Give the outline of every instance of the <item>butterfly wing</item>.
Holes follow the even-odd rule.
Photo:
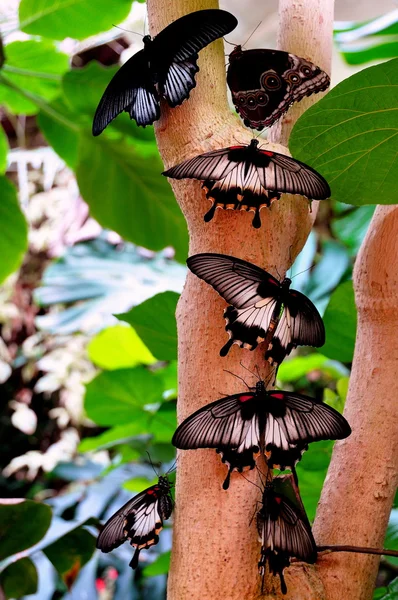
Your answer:
[[[117,72],[108,85],[102,97],[95,113],[92,132],[94,136],[98,136],[115,117],[124,111],[130,114],[131,119],[135,119],[138,125],[146,126],[158,119],[160,115],[159,98],[150,71],[147,51],[143,49],[130,58]]]
[[[260,443],[259,420],[258,408],[259,404],[254,393],[249,392],[226,397],[211,403],[201,408],[191,415],[180,424],[173,436],[172,441],[173,445],[181,449],[214,448],[228,448],[242,451],[253,448],[258,450]]]
[[[322,346],[325,342],[325,331],[323,321],[319,313],[314,305],[306,296],[295,290],[290,291],[277,327],[271,342],[265,354],[265,358],[273,365],[277,365],[281,363],[285,357],[298,345],[306,345],[316,347]]]
[[[252,128],[260,130],[271,125],[285,113],[293,102],[299,101],[306,96],[326,90],[330,83],[329,76],[318,67],[309,61],[287,52],[263,49],[243,51],[237,48],[230,56],[230,62],[227,73],[227,81],[232,93],[232,98],[236,109],[246,125]]]
[[[163,172],[163,175],[177,180],[188,178],[198,179],[203,181],[208,180],[217,180],[224,179],[232,170],[236,168],[238,163],[232,161],[230,156],[231,148],[224,148],[205,153],[194,157],[183,162]],[[238,147],[244,151],[245,146]]]
[[[151,51],[153,70],[158,76],[159,92],[165,96],[170,106],[174,107],[182,103],[189,95],[191,89],[196,86],[195,75],[199,69],[196,63],[199,51],[212,42],[233,30],[237,24],[236,18],[229,12],[217,9],[209,9],[194,12],[180,18],[169,25],[154,38]]]
[[[300,194],[314,200],[319,200],[329,198],[331,194],[330,187],[324,178],[312,168],[297,160],[285,155],[264,150],[259,150],[259,158],[257,162],[257,171],[261,186],[267,190],[273,190],[280,193]],[[264,163],[260,157],[264,157]]]

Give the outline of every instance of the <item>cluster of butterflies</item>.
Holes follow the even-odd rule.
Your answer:
[[[289,479],[293,495],[281,490],[277,477],[263,483],[261,507],[256,515],[261,544],[260,571],[264,575],[266,564],[273,575],[279,574],[283,594],[287,591],[283,573],[293,557],[312,564],[317,559],[317,548],[298,491],[296,465],[312,441],[345,439],[352,432],[344,416],[322,402],[294,392],[267,389],[267,385],[259,376],[256,385],[240,393],[219,399],[201,408],[182,422],[174,433],[172,443],[180,449],[214,448],[228,468],[223,488],[228,489],[232,472],[254,469],[258,455],[263,454],[269,469],[292,470],[293,482]],[[212,286],[229,305],[224,312],[229,339],[219,352],[225,357],[233,344],[252,350],[260,344],[264,344],[266,361],[276,368],[297,345],[322,346],[325,341],[324,324],[316,308],[306,296],[290,288],[291,280],[286,278],[281,282],[258,266],[232,256],[206,253],[192,256],[187,261],[189,269],[198,277]],[[164,97],[171,108],[181,105],[195,86],[198,52],[213,41],[231,32],[237,25],[236,17],[225,11],[214,9],[191,13],[170,24],[153,39],[144,36],[144,48],[124,64],[110,82],[101,99],[94,118],[93,134],[98,136],[118,114],[125,111],[142,127],[160,118],[160,99]],[[175,179],[192,178],[201,180],[213,203],[204,220],[212,220],[216,207],[254,211],[253,227],[261,227],[260,210],[285,193],[300,194],[313,201],[330,197],[329,186],[322,176],[307,165],[281,154],[260,149],[254,138],[251,143],[212,151],[189,159],[162,174]],[[293,103],[313,93],[324,91],[329,85],[329,76],[309,61],[288,53],[274,50],[244,50],[237,45],[229,57],[227,80],[235,107],[247,127],[259,130],[272,125]],[[106,522],[99,535],[96,546],[107,553],[127,540],[136,549],[130,565],[136,569],[140,551],[157,543],[159,533],[172,511],[171,484],[167,475],[128,502]]]

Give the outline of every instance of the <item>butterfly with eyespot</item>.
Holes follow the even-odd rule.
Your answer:
[[[330,86],[330,78],[325,72],[311,62],[288,52],[266,49],[260,49],[242,50],[242,46],[236,46],[229,57],[229,64],[227,74],[227,82],[232,94],[233,102],[238,113],[248,127],[259,130],[269,127],[285,113],[293,103],[313,94],[324,91]]]
[[[173,509],[173,502],[171,494],[171,484],[166,476],[160,476],[157,484],[147,488],[130,500],[108,519],[101,531],[96,542],[96,547],[106,554],[118,547],[128,539],[135,550],[130,566],[134,569],[138,566],[139,554],[142,549],[146,549],[158,543],[160,531],[163,527],[163,521],[169,518]]]
[[[274,576],[278,574],[280,578],[282,595],[288,593],[283,573],[284,569],[290,565],[290,559],[294,557],[308,563],[315,563],[317,559],[317,549],[310,525],[300,499],[300,507],[298,502],[294,503],[284,494],[278,492],[275,488],[280,478],[276,478],[271,482],[267,482],[264,488],[260,510],[257,514],[257,526],[261,548],[261,556],[258,566],[264,582],[265,568],[267,562],[270,571]]]
[[[190,92],[196,85],[195,76],[199,69],[197,65],[198,52],[212,42],[232,31],[237,25],[237,19],[229,12],[217,9],[208,9],[187,14],[170,24],[152,39],[149,35],[143,37],[144,48],[132,56],[119,70],[110,82],[103,95],[95,113],[92,132],[94,136],[99,135],[114,118],[123,111],[127,111],[140,127],[149,125],[160,118],[160,98],[164,97],[173,109],[189,97]]]
[[[212,151],[187,160],[163,172],[165,176],[175,179],[193,178],[204,181],[203,186],[207,191],[206,196],[214,201],[212,206],[203,218],[207,222],[212,219],[217,208],[254,211],[253,227],[257,228],[261,227],[260,213],[261,207],[270,206],[272,200],[278,200],[282,193],[299,194],[313,200],[321,200],[330,197],[330,188],[325,179],[312,168],[299,161],[282,154],[258,148],[258,140],[254,139],[246,146],[240,145]]]
[[[304,295],[296,290],[290,289],[291,280],[286,278],[281,282],[260,267],[246,261],[227,255],[211,253],[195,254],[187,259],[187,265],[196,276],[210,284],[229,305],[225,310],[226,329],[230,338],[220,351],[220,356],[226,356],[233,344],[239,344],[241,348],[253,350],[261,343],[265,344],[266,351],[265,358],[273,365],[279,365],[292,350],[299,345],[319,347],[325,343],[325,331],[323,321],[313,303]]]
[[[222,460],[228,467],[228,473],[223,485],[224,490],[229,487],[231,472],[255,468],[255,459],[259,452],[264,452],[269,468],[290,469],[297,485],[297,477],[295,466],[310,443],[314,441],[344,439],[350,435],[351,429],[345,418],[333,408],[315,399],[292,392],[276,390],[267,390],[264,381],[260,379],[255,386],[247,391],[222,398],[204,406],[185,419],[178,427],[172,438],[172,444],[180,449],[214,448],[222,455]]]

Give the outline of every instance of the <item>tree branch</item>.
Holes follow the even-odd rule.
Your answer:
[[[260,579],[257,569],[260,551],[255,522],[249,523],[260,492],[237,474],[232,474],[230,491],[224,492],[221,487],[226,468],[213,450],[180,451],[177,473],[173,549],[168,591],[168,600],[209,600],[215,598],[234,600],[251,600],[260,596]],[[201,252],[216,252],[234,255],[253,262],[275,274],[283,274],[303,246],[311,228],[316,212],[309,213],[307,200],[286,195],[268,210],[262,210],[262,229],[256,230],[251,227],[252,214],[218,209],[211,223],[204,223],[203,216],[210,206],[199,181],[173,181],[172,185],[178,202],[186,218],[190,235],[190,254]],[[202,406],[220,397],[220,392],[232,394],[241,390],[237,380],[222,371],[226,368],[246,378],[247,374],[238,363],[242,360],[251,370],[258,363],[264,379],[270,370],[264,362],[263,348],[250,353],[234,346],[226,359],[220,358],[219,351],[226,339],[222,314],[226,303],[206,284],[189,274],[177,310],[179,349],[179,388],[178,415],[180,421]],[[158,145],[166,168],[205,151],[250,141],[252,134],[242,126],[227,104],[223,43],[219,40],[200,52],[197,86],[192,92],[189,100],[173,111],[162,103],[162,116],[155,126]],[[289,50],[308,57],[330,71],[330,59],[333,0],[315,0],[299,1],[281,0],[281,11],[284,27],[290,32],[281,37],[293,43]],[[195,10],[218,7],[215,0],[176,0],[166,3],[162,0],[148,0],[148,11],[151,34],[155,34],[176,18]],[[314,568],[295,564],[286,578],[296,600],[295,590],[302,588],[305,600],[322,600],[322,593]],[[274,133],[274,142],[279,134],[285,137],[294,120],[311,101],[304,103],[286,120],[281,134]],[[269,148],[287,153],[286,148],[273,144]],[[246,476],[255,482],[257,474],[253,471]],[[231,41],[242,42],[232,33],[228,36]],[[297,22],[298,34],[292,32]],[[277,585],[273,577],[270,586]]]
[[[336,443],[320,502],[314,528],[315,538],[319,545],[338,543],[382,547],[398,479],[398,389],[397,366],[398,362],[397,325],[398,272],[396,267],[398,256],[398,208],[394,206],[378,206],[357,258],[354,273],[354,284],[358,314],[358,327],[353,365],[345,410],[345,415],[352,427],[352,435],[345,440]],[[379,561],[378,557],[354,555],[348,560],[342,555],[324,556],[319,570],[330,600],[345,598],[367,600],[372,597]]]

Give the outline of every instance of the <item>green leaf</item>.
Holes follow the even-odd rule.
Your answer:
[[[364,238],[373,215],[375,208],[374,206],[363,206],[357,208],[338,218],[332,220],[331,225],[332,232],[338,239],[344,243],[352,255],[356,255]]]
[[[330,358],[338,360],[342,362],[352,362],[355,345],[357,317],[354,292],[352,281],[347,281],[340,285],[334,292],[331,297],[323,318],[326,332],[326,342],[322,349],[322,353]]]
[[[397,577],[386,587],[388,588],[382,588],[385,593],[386,594],[379,595],[381,594],[375,594],[374,598],[376,598],[382,600],[397,600],[398,598],[398,577]]]
[[[8,504],[6,500],[2,500],[0,504],[0,560],[27,549],[39,542],[44,536],[50,525],[52,515],[50,507],[44,504],[27,500],[13,504]]]
[[[95,139],[88,135],[82,137],[79,153],[79,160],[76,172],[79,187],[85,201],[89,204],[92,216],[104,227],[114,230],[126,240],[153,250],[160,250],[169,245],[176,249],[176,259],[183,263],[187,255],[188,239],[186,223],[166,179],[161,176],[162,164],[157,152],[151,156],[143,156],[135,146],[126,140],[112,140],[103,135]]]
[[[300,492],[306,511],[308,517],[311,522],[314,519],[316,510],[331,457],[334,442],[328,440],[311,444],[308,451],[304,455],[301,461],[297,466],[297,470],[300,487]]]
[[[144,477],[138,477],[138,476],[128,480],[123,483],[122,487],[128,491],[133,493],[137,493],[142,491],[150,486],[155,485],[158,481],[157,477],[151,479]]]
[[[143,569],[143,575],[147,577],[160,575],[168,573],[170,566],[171,555],[171,551],[168,551],[159,555],[156,560],[149,565]]]
[[[29,558],[23,558],[9,565],[0,575],[0,585],[7,599],[17,598],[21,598],[26,595],[35,594],[38,587],[38,577],[35,565],[33,563]]]
[[[85,406],[88,417],[98,424],[106,426],[128,424],[133,422],[141,412],[145,405],[161,402],[162,398],[162,384],[160,379],[143,367],[130,368],[103,372],[93,379],[86,387]]]
[[[89,0],[22,0],[19,7],[20,30],[33,35],[39,35],[58,40],[70,37],[80,40],[95,34],[111,29],[113,23],[119,23],[127,17],[131,8],[131,0],[113,0],[110,6],[109,0],[97,0],[93,2]]]
[[[333,198],[342,202],[358,205],[373,204],[395,204],[397,200],[398,160],[396,152],[398,129],[397,107],[398,103],[398,58],[364,70],[350,77],[331,90],[326,96],[305,112],[295,125],[290,138],[290,149],[294,157],[307,163],[319,171],[327,180],[331,186]],[[368,176],[371,168],[372,175]]]
[[[333,378],[337,378],[346,372],[342,366],[331,361],[326,357],[319,353],[313,353],[308,355],[294,357],[284,361],[279,367],[277,377],[278,381],[285,382],[294,382],[305,376],[310,372],[320,370],[328,374]]]
[[[115,426],[101,434],[97,436],[83,439],[78,446],[78,451],[82,453],[112,448],[119,445],[127,444],[138,437],[137,436],[145,434],[149,434],[149,422],[150,416],[142,410],[138,416],[138,418],[134,412],[134,421],[128,424]]]
[[[0,173],[4,173],[6,169],[7,165],[8,143],[8,139],[3,128],[0,125]]]
[[[22,261],[28,245],[27,234],[27,225],[19,204],[15,187],[6,177],[0,175],[0,254],[1,258],[0,265],[0,284],[9,275],[18,269]]]
[[[3,75],[0,81],[0,104],[4,104],[14,114],[34,115],[39,111],[36,104],[22,94],[26,92],[47,101],[51,101],[59,94],[61,87],[61,76],[68,68],[68,57],[56,49],[52,42],[28,40],[12,42],[5,47],[6,61],[2,70]],[[21,90],[21,93],[6,86],[6,80]]]
[[[39,112],[37,118],[40,129],[48,142],[59,156],[65,161],[67,165],[73,169],[76,167],[77,162],[79,139],[79,125],[76,124],[77,119],[75,114],[69,109],[62,98],[57,98],[49,104],[50,111],[46,112],[42,110]]]
[[[134,367],[140,364],[152,364],[156,360],[132,327],[125,326],[121,324],[104,329],[91,340],[87,347],[90,360],[97,366],[101,368],[110,370]]]
[[[177,358],[177,331],[175,314],[177,303],[179,298],[179,294],[168,291],[154,296],[143,303],[133,308],[127,313],[116,315],[118,319],[127,322],[135,328],[138,334],[153,354],[160,360],[173,360]]]
[[[77,573],[90,559],[95,549],[95,537],[88,531],[82,527],[78,527],[45,548],[44,552],[48,558],[65,581],[68,581],[70,577],[75,578]]]

